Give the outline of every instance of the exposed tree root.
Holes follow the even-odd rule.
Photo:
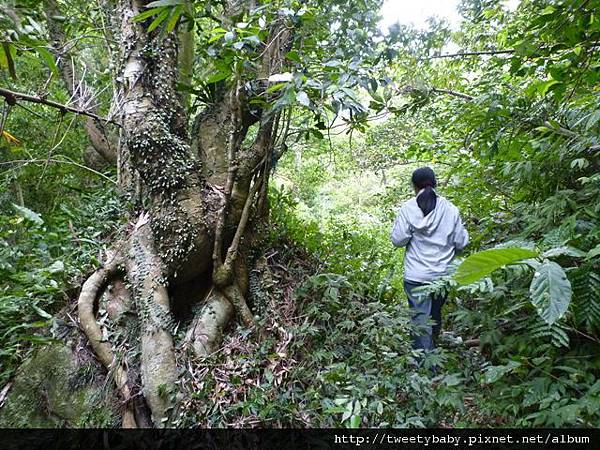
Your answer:
[[[186,341],[191,344],[197,356],[206,356],[217,351],[222,342],[224,330],[235,315],[240,318],[246,326],[254,326],[254,318],[245,300],[244,295],[248,288],[248,270],[243,259],[239,258],[235,260],[234,268],[233,281],[226,277],[230,284],[220,287],[214,284],[207,296],[204,304],[195,317],[186,334]]]
[[[217,351],[222,340],[223,335],[223,331],[229,322],[234,312],[233,306],[229,300],[217,289],[213,288],[208,295],[205,304],[195,318],[186,335],[186,341],[191,344],[195,352],[199,356],[206,356]]]
[[[245,299],[238,284],[234,281],[233,283],[223,289],[223,292],[228,299],[233,305],[235,309],[236,314],[242,321],[247,327],[252,327],[255,323],[253,315],[247,304]]]
[[[117,386],[123,397],[126,407],[123,419],[123,428],[134,427],[138,424],[135,418],[137,409],[137,416],[143,419],[143,407],[139,401],[131,402],[131,391],[127,383],[128,379],[125,367],[117,362],[111,344],[104,339],[101,328],[97,323],[94,312],[95,302],[109,282],[118,272],[120,266],[124,266],[127,274],[133,286],[134,299],[141,323],[141,355],[140,368],[142,384],[142,392],[150,410],[153,424],[158,427],[165,425],[165,418],[175,402],[177,374],[173,340],[170,330],[172,325],[164,265],[155,248],[153,236],[146,217],[142,216],[128,242],[128,252],[124,258],[120,251],[102,267],[92,274],[84,284],[78,302],[78,308],[81,325],[96,355],[103,365],[112,372]],[[118,315],[118,311],[112,311],[123,307],[116,302],[111,306],[110,315]]]
[[[127,287],[122,278],[118,277],[112,280],[105,293],[105,302],[104,306],[109,318],[115,327],[125,336],[129,335],[128,328],[128,323],[132,317],[131,313],[135,310],[131,291]],[[135,390],[132,385],[138,382],[129,370],[129,382],[132,392],[131,400],[137,426],[140,428],[151,428],[153,425],[150,415],[150,411],[143,396],[140,392]]]
[[[133,428],[137,426],[133,407],[130,401],[131,394],[127,382],[128,378],[126,369],[118,362],[112,350],[111,344],[104,340],[100,327],[97,323],[94,312],[94,308],[96,301],[111,278],[117,274],[119,265],[123,261],[117,253],[103,267],[95,271],[84,283],[78,300],[78,312],[81,327],[88,339],[98,359],[112,373],[117,387],[121,394],[125,403],[125,410],[123,414],[122,428]]]
[[[156,251],[150,226],[142,218],[131,238],[130,254],[126,261],[127,272],[133,283],[134,296],[141,321],[141,365],[142,391],[150,409],[155,426],[160,427],[165,425],[165,418],[175,402],[177,374],[173,340],[170,330],[172,325],[164,265]]]

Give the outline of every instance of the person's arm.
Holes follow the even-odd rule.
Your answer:
[[[464,226],[460,217],[460,215],[457,210],[455,223],[454,227],[453,240],[453,244],[456,250],[459,251],[463,250],[467,246],[469,242],[469,236],[468,232]]]
[[[391,239],[394,246],[399,247],[403,247],[407,245],[412,237],[412,230],[406,218],[403,208],[400,208],[399,212],[395,220],[391,234]]]

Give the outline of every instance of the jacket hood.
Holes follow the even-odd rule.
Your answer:
[[[441,223],[449,208],[449,204],[446,199],[438,195],[437,197],[436,206],[428,215],[424,217],[422,212],[417,203],[416,198],[413,198],[407,202],[407,218],[409,223],[414,230],[429,235],[433,233]]]

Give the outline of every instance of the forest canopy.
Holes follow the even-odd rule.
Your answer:
[[[155,0],[2,0],[0,16],[0,425],[6,427],[598,427],[600,423],[600,26],[600,0],[523,0],[510,7],[502,0],[459,0],[459,24],[432,17],[426,29],[398,23],[385,30],[380,26],[382,0]],[[394,249],[389,236],[397,209],[414,195],[410,173],[425,165],[437,171],[437,191],[457,205],[472,240],[445,275],[426,286],[426,293],[449,295],[438,348],[423,355],[411,347],[413,328],[403,286],[403,250]]]

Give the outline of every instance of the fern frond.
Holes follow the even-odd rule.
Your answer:
[[[568,328],[560,323],[556,322],[550,325],[536,318],[535,323],[531,324],[529,331],[531,339],[535,340],[544,339],[549,339],[552,344],[556,347],[569,347],[569,337],[567,333]]]
[[[600,275],[593,264],[589,263],[581,266],[570,274],[573,288],[572,313],[575,327],[588,333],[593,334],[600,331]]]

